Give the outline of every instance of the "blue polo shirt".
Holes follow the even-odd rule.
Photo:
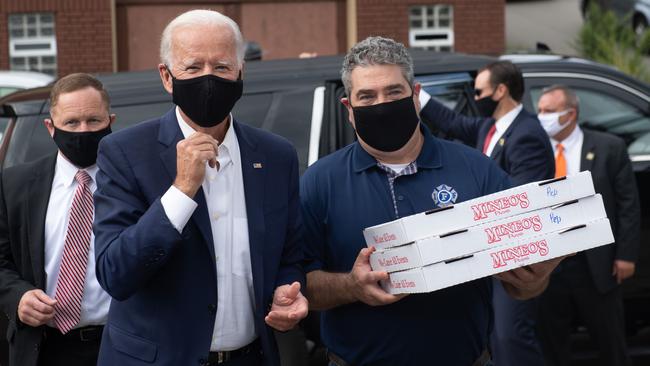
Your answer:
[[[425,136],[422,150],[416,161],[417,173],[394,178],[393,185],[395,202],[391,193],[387,173],[377,165],[377,161],[356,142],[318,161],[309,168],[301,179],[301,204],[306,232],[306,271],[321,270],[331,272],[349,272],[360,250],[365,247],[362,230],[367,227],[431,209],[440,204],[441,190],[451,193],[443,196],[454,198],[456,203],[509,188],[511,184],[506,174],[488,158],[477,151],[463,145],[438,139],[432,136],[425,126],[420,128]],[[394,304],[374,307],[358,302],[337,307],[322,313],[322,337],[325,344],[331,351],[352,365],[422,365],[431,364],[468,366],[479,356],[487,344],[489,323],[491,318],[491,280],[483,279],[430,293],[410,295]]]

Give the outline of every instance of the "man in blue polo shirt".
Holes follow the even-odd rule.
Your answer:
[[[420,85],[414,82],[412,61],[405,46],[387,38],[371,37],[354,46],[345,58],[341,77],[348,97],[341,100],[348,109],[350,121],[356,132],[358,141],[320,160],[308,169],[301,180],[301,202],[307,237],[307,293],[312,309],[322,310],[322,334],[332,365],[486,365],[490,361],[486,349],[490,325],[492,288],[490,279],[482,279],[431,293],[397,296],[386,293],[377,282],[388,277],[387,272],[371,271],[368,258],[374,249],[366,248],[362,232],[364,228],[434,208],[463,201],[508,188],[510,184],[507,175],[491,161],[477,151],[462,145],[436,139],[418,119]],[[498,275],[510,295],[521,299],[539,295],[547,285],[549,274],[558,263],[557,259]],[[441,203],[442,196],[456,198]],[[437,195],[445,190],[451,195]]]

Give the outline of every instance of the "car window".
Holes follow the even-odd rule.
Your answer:
[[[20,90],[20,88],[10,87],[0,87],[0,97],[7,95],[16,91]]]
[[[471,116],[477,116],[476,111],[472,99],[473,77],[468,73],[450,73],[415,78],[422,84],[422,88],[436,100],[448,108],[464,115]],[[432,134],[440,138],[449,139],[447,135],[425,120],[423,120],[432,132]]]
[[[1,143],[7,127],[9,123],[10,119],[7,117],[0,117],[0,143]]]
[[[610,94],[591,89],[577,87],[573,87],[580,101],[579,124],[584,127],[612,133],[624,139],[628,145],[628,151],[630,155],[650,154],[650,116],[636,107]],[[542,87],[533,87],[530,92],[533,101],[538,101],[542,91]]]
[[[466,93],[467,89],[472,87],[473,83],[473,77],[468,73],[450,73],[445,74],[422,76],[417,77],[416,80],[421,83],[423,89],[438,101],[450,109],[458,111],[462,113],[467,106],[467,101],[468,97]],[[467,114],[471,114],[466,110]]]

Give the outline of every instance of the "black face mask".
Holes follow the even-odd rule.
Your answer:
[[[85,168],[96,163],[98,144],[102,138],[111,133],[110,125],[104,129],[96,131],[82,132],[75,132],[65,131],[54,127],[53,139],[61,152],[67,159],[75,165],[81,168]]]
[[[476,99],[476,104],[478,109],[479,115],[483,117],[491,117],[498,106],[499,102],[492,99],[492,95],[490,95],[477,100]]]
[[[223,122],[231,111],[237,101],[241,98],[243,91],[243,82],[241,79],[241,71],[236,81],[226,79],[209,74],[189,79],[178,79],[174,77],[168,69],[168,71],[172,77],[173,89],[173,103],[177,105],[192,121],[205,128],[213,127]]]
[[[380,151],[391,152],[398,150],[404,146],[412,136],[419,123],[419,118],[416,111],[412,96],[398,100],[369,106],[352,107],[355,123],[356,131],[360,138],[371,147]]]

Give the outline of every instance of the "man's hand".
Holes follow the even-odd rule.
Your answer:
[[[563,256],[527,266],[514,269],[509,271],[494,275],[497,279],[501,280],[505,290],[509,295],[518,300],[526,300],[538,296],[546,289],[551,273],[563,259],[568,256]]]
[[[265,318],[266,323],[270,326],[280,331],[287,331],[293,328],[299,321],[307,316],[308,310],[308,300],[300,293],[300,282],[295,282],[290,285],[279,286],[275,291],[273,301],[270,312]]]
[[[369,261],[370,256],[375,250],[374,246],[370,248],[365,248],[360,251],[351,271],[349,277],[349,289],[357,300],[369,305],[374,306],[390,304],[400,300],[406,296],[406,294],[400,295],[395,295],[389,294],[382,289],[378,282],[382,280],[388,280],[389,276],[387,272],[379,271],[372,271]]]
[[[207,162],[211,168],[217,167],[218,141],[206,133],[196,132],[189,137],[178,142],[176,147],[177,151],[177,174],[173,184],[177,188],[192,199],[201,186],[205,176],[205,163]]]
[[[633,262],[622,260],[614,260],[612,275],[616,277],[617,284],[621,284],[625,279],[630,278],[634,274],[635,270],[635,263]]]
[[[18,307],[18,316],[20,321],[25,324],[34,327],[40,326],[45,324],[53,318],[55,313],[54,306],[57,302],[57,301],[49,297],[41,289],[34,289],[26,292],[20,299]]]

